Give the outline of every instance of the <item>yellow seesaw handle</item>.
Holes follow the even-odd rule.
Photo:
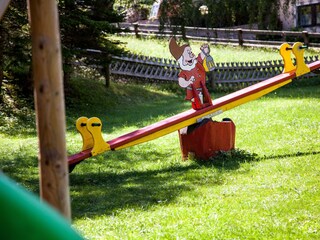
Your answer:
[[[281,55],[283,59],[284,65],[283,73],[287,73],[292,71],[296,69],[297,68],[293,65],[291,55],[291,46],[287,43],[283,43],[280,47],[279,52],[280,50],[280,55]]]
[[[76,123],[76,127],[78,131],[81,135],[83,142],[82,151],[86,150],[93,147],[94,145],[94,143],[93,138],[91,134],[88,130],[87,128],[87,124],[88,118],[86,117],[81,117],[77,119]]]
[[[301,42],[297,42],[293,45],[292,50],[292,51],[296,58],[296,77],[303,75],[309,72],[310,72],[310,68],[306,65],[304,57],[304,51],[305,51],[302,43]]]
[[[96,117],[91,117],[93,118],[88,119],[87,124],[87,128],[88,130],[91,134],[93,138],[94,144],[93,148],[91,152],[92,156],[94,156],[101,153],[111,149],[109,144],[105,142],[102,136],[101,130],[102,128],[102,123],[100,119]]]

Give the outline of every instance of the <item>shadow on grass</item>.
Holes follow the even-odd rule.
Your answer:
[[[208,167],[215,167],[219,169],[231,170],[235,170],[241,167],[241,163],[250,162],[254,162],[264,160],[276,159],[289,158],[301,156],[317,155],[320,154],[320,152],[318,151],[302,152],[299,151],[295,153],[281,155],[263,156],[264,157],[259,156],[255,153],[251,153],[247,151],[239,149],[237,149],[230,151],[226,152],[222,151],[218,153],[219,154],[214,157],[213,157],[207,161],[203,161],[199,160],[197,161],[199,165],[205,166]]]
[[[160,170],[138,171],[129,171],[121,173],[103,172],[100,173],[72,174],[70,178],[73,215],[75,218],[84,216],[107,215],[115,214],[118,210],[138,208],[141,209],[147,209],[151,206],[162,204],[166,204],[172,201],[183,192],[191,190],[191,185],[176,180],[187,172],[196,169],[198,166],[172,166]]]
[[[26,156],[20,155],[14,157],[16,158],[11,158],[11,156],[7,157],[0,157],[0,175],[2,171],[6,175],[24,187],[36,194],[39,194],[39,176],[38,161],[37,157],[33,156],[25,155]]]
[[[76,132],[75,122],[80,116],[93,117],[97,117],[101,119],[103,123],[103,132],[109,133],[115,128],[135,125],[138,127],[143,127],[145,122],[163,116],[176,114],[189,108],[181,92],[162,91],[161,87],[126,84],[113,84],[107,89],[103,84],[93,80],[83,79],[73,79],[72,88],[66,96],[66,118],[67,130]],[[0,104],[0,129],[1,133],[10,136],[18,135],[22,137],[36,136],[36,117],[34,111],[34,105],[26,101],[18,101],[22,103],[14,107],[8,104]]]
[[[203,166],[210,167],[215,167],[219,169],[230,170],[235,170],[241,167],[241,163],[248,162],[259,161],[260,159],[258,155],[254,153],[251,153],[247,151],[239,149],[233,149],[235,150],[227,151],[220,151],[216,156],[212,157],[208,160],[204,161],[205,160],[197,160],[198,164]]]
[[[72,95],[67,100],[67,123],[68,129],[76,131],[75,122],[80,116],[85,116],[89,118],[94,116],[100,118],[103,123],[103,132],[110,133],[116,128],[127,126],[145,127],[145,123],[153,119],[162,119],[167,118],[161,116],[173,115],[186,110],[186,102],[183,95],[159,90],[162,87],[127,84],[113,84],[107,89],[103,86],[88,82],[78,81],[73,90]]]
[[[192,191],[199,186],[206,184],[211,186],[224,184],[224,170],[231,170],[239,168],[241,163],[256,160],[256,155],[239,150],[236,150],[231,153],[221,153],[218,158],[207,161],[193,161],[188,163],[188,165],[178,163],[171,165],[167,165],[159,169],[151,170],[133,170],[129,168],[121,169],[121,165],[117,165],[106,170],[101,169],[97,173],[97,165],[94,172],[79,172],[75,171],[70,176],[73,216],[76,218],[86,216],[109,215],[116,214],[118,210],[145,209],[161,204],[167,204],[173,201],[183,193],[188,194],[187,192]],[[161,154],[157,151],[158,159],[166,159],[166,153]],[[118,159],[126,158],[125,154],[122,156],[117,156]],[[149,156],[142,156],[146,160]],[[83,165],[80,171],[86,168]]]
[[[301,152],[299,150],[298,152],[289,154],[277,155],[265,156],[261,158],[263,160],[276,159],[289,158],[303,156],[317,155],[320,154],[320,151]]]
[[[255,153],[251,153],[244,150],[238,149],[237,149],[230,151],[226,152],[222,151],[218,153],[219,154],[206,161],[201,160],[197,160],[197,163],[202,166],[211,167],[215,167],[219,169],[230,170],[235,170],[241,167],[241,163],[250,162],[254,162],[263,160],[278,159],[289,158],[303,156],[316,155],[320,154],[320,152],[318,151],[302,152],[299,151],[295,153],[280,155],[265,156],[261,157],[259,156]]]
[[[102,215],[109,215],[116,214],[120,211],[129,211],[133,209],[147,210],[151,207],[165,205],[176,200],[182,194],[187,195],[196,188],[205,184],[216,185],[223,185],[226,171],[233,171],[239,169],[243,163],[263,160],[287,158],[301,156],[316,155],[320,154],[320,151],[300,152],[282,155],[260,157],[254,153],[250,153],[244,150],[237,149],[229,152],[223,152],[207,161],[190,161],[187,165],[180,162],[156,166],[158,163],[151,156],[151,161],[154,161],[155,167],[151,169],[141,170],[141,165],[145,163],[146,159],[150,159],[149,153],[144,153],[138,161],[129,160],[126,152],[119,151],[108,160],[94,158],[82,163],[78,170],[70,174],[70,183],[73,218],[80,218],[84,216],[90,217]],[[25,157],[13,159],[1,159],[1,167],[6,174],[23,186],[38,194],[39,190],[39,180],[37,164],[37,159],[34,157]],[[157,158],[166,161],[167,153],[163,153],[155,151]],[[135,170],[136,164],[140,166],[140,170]]]

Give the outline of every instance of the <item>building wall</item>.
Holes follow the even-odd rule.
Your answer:
[[[297,17],[296,8],[295,4],[291,4],[286,6],[284,3],[284,0],[281,0],[279,12],[279,17],[282,23],[283,30],[291,30],[296,27],[296,21]]]
[[[298,21],[299,15],[298,11],[299,7],[303,6],[310,5],[320,4],[320,0],[296,0],[296,2],[287,6],[284,5],[284,0],[281,0],[281,6],[279,12],[279,16],[283,26],[283,30],[291,30],[297,28],[305,30],[312,32],[319,32],[320,30],[320,21],[315,24],[317,25],[311,26],[300,26],[299,22]]]
[[[320,3],[320,1],[318,0],[296,0],[296,5],[298,6],[302,5],[306,5]]]

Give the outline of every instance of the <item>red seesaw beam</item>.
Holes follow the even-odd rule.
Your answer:
[[[203,117],[217,115],[223,112],[245,103],[254,100],[275,90],[291,82],[296,76],[295,71],[287,73],[283,73],[269,79],[235,92],[214,100],[212,101],[212,105],[202,109],[198,110],[191,109],[153,124],[116,138],[107,142],[110,146],[111,150],[118,150],[138,144],[155,139],[193,124]],[[69,165],[74,165],[82,161],[87,158],[91,157],[91,148],[68,157],[68,161]],[[307,65],[311,71],[320,68],[320,60]]]

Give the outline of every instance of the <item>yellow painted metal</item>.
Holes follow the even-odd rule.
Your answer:
[[[261,97],[283,86],[293,81],[290,79],[288,80],[283,82],[268,88],[255,93],[247,96],[235,101],[230,102],[230,103],[223,106],[223,111],[229,110],[233,108],[243,104]]]
[[[222,112],[256,99],[273,91],[291,82],[292,80],[290,79],[288,80],[283,82],[263,90],[229,103],[200,115],[194,117],[178,123],[174,125],[156,132],[138,139],[121,146],[117,148],[115,148],[115,150],[119,150],[152,140],[168,134],[175,131],[179,130],[183,128],[191,125],[197,122],[197,119],[201,118],[208,115],[215,113],[222,113]]]
[[[206,72],[209,72],[209,69],[206,62],[206,57],[203,61],[203,66]]]
[[[307,73],[310,72],[310,68],[306,65],[304,58],[304,49],[302,48],[303,44],[301,42],[297,42],[293,45],[292,50],[292,51],[296,58],[296,75],[297,77]]]
[[[284,62],[284,66],[283,73],[287,73],[292,71],[296,69],[292,61],[291,54],[291,46],[287,43],[283,43],[280,47],[279,52],[280,50],[280,54],[282,57]]]
[[[206,72],[210,72],[211,71],[215,68],[215,64],[213,58],[209,55],[208,55],[204,58],[203,63],[204,64],[202,64]]]
[[[87,128],[88,130],[91,134],[92,135],[94,144],[91,152],[92,156],[94,156],[103,152],[110,150],[110,145],[104,141],[101,131],[102,127],[102,123],[100,119],[96,117],[91,117],[93,118],[88,119],[87,124]]]
[[[94,144],[92,135],[91,134],[88,130],[86,126],[87,126],[88,117],[81,117],[77,119],[76,123],[76,127],[79,132],[81,135],[83,142],[82,151],[86,150],[93,147]]]

